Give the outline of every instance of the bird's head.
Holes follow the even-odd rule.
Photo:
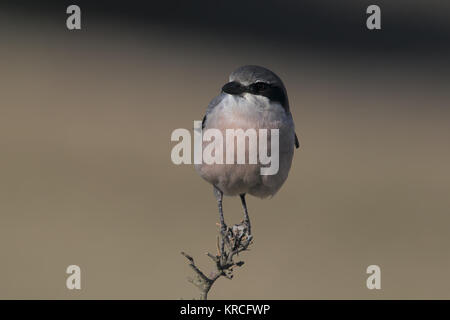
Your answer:
[[[232,72],[229,78],[229,82],[222,87],[222,92],[233,95],[238,95],[249,94],[257,96],[263,96],[271,101],[280,103],[286,111],[289,111],[289,105],[286,90],[282,81],[275,73],[261,66],[249,65],[239,67],[239,68]]]

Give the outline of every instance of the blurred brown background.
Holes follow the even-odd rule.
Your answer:
[[[257,8],[246,23],[231,15],[247,33],[227,30],[225,18],[215,25],[214,10],[226,16],[227,8],[210,6],[199,23],[200,10],[181,8],[165,24],[155,8],[134,17],[133,5],[122,4],[123,16],[119,9],[81,7],[83,30],[72,33],[65,28],[65,4],[29,8],[23,3],[3,6],[0,15],[0,256],[0,298],[58,298],[189,299],[197,296],[197,289],[185,280],[192,272],[179,252],[190,252],[205,270],[212,267],[203,252],[215,250],[217,211],[211,187],[197,176],[192,166],[174,166],[170,160],[171,132],[177,128],[192,128],[194,120],[201,120],[208,103],[219,91],[231,71],[243,64],[258,64],[274,70],[286,84],[301,146],[295,155],[289,179],[273,200],[247,199],[255,237],[253,249],[241,257],[247,263],[235,273],[235,280],[220,279],[211,291],[210,299],[450,298],[449,253],[450,196],[450,100],[448,58],[448,8],[437,2],[386,4],[381,0],[383,30],[374,35],[365,29],[365,2],[353,2],[337,7],[325,1],[317,6],[307,1],[296,11],[283,1],[274,10],[272,23],[253,24]],[[65,286],[67,265],[80,265],[82,273],[82,291],[68,291]],[[382,267],[381,290],[367,290],[365,269],[373,263]],[[228,222],[238,222],[242,215],[238,198],[225,198],[224,209]],[[282,13],[299,15],[297,20],[283,19]],[[324,29],[307,28],[312,23]]]

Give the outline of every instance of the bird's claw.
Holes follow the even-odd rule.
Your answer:
[[[253,237],[250,233],[250,226],[248,221],[242,220],[239,224],[235,224],[230,227],[225,224],[217,223],[216,224],[220,229],[220,235],[222,240],[226,246],[232,250],[242,250],[246,249],[251,242]],[[221,249],[220,251],[218,247],[218,256],[220,256]]]

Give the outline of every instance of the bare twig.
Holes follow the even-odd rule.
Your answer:
[[[183,252],[180,253],[186,257],[189,262],[190,267],[195,271],[195,278],[188,278],[189,282],[193,283],[200,291],[200,300],[206,300],[209,292],[216,280],[222,276],[228,279],[233,279],[233,267],[236,266],[240,267],[245,263],[242,261],[235,262],[234,257],[241,252],[248,250],[249,245],[252,244],[253,237],[249,233],[248,225],[244,223],[237,224],[230,228],[226,227],[224,231],[220,231],[220,235],[217,239],[217,256],[207,252],[206,255],[214,262],[215,268],[213,272],[211,272],[209,277],[204,274],[195,264],[194,259],[189,255]]]

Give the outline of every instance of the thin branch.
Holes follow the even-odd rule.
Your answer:
[[[189,262],[190,267],[194,270],[196,277],[187,279],[192,283],[200,290],[200,299],[206,300],[209,292],[212,286],[218,278],[223,277],[231,280],[233,277],[233,266],[241,267],[244,263],[243,261],[234,262],[234,257],[243,251],[246,251],[252,242],[253,238],[249,233],[247,225],[243,223],[237,224],[230,228],[226,227],[224,232],[220,231],[219,237],[217,239],[217,256],[207,252],[206,254],[214,263],[215,267],[214,271],[211,272],[209,277],[204,274],[195,264],[194,259],[189,255],[183,252],[180,253],[186,257]]]

